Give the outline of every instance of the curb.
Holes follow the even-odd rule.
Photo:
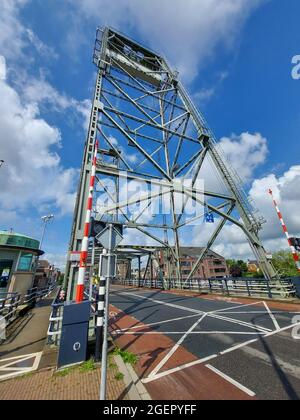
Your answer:
[[[130,364],[125,364],[120,355],[115,355],[114,358],[119,370],[124,376],[123,380],[125,384],[128,389],[128,395],[131,400],[153,400],[144,386],[139,379],[136,373],[133,368]]]

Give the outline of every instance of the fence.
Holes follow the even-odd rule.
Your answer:
[[[272,280],[268,281],[264,280],[247,278],[234,278],[227,279],[224,278],[220,279],[211,279],[207,280],[201,279],[194,279],[182,285],[179,284],[177,279],[168,280],[164,282],[161,280],[147,280],[140,282],[140,286],[147,288],[165,289],[166,290],[174,289],[189,290],[194,292],[219,294],[223,295],[234,296],[261,297],[284,298],[291,298],[296,296],[296,289],[291,279],[281,279],[281,288],[276,281]],[[126,280],[120,280],[117,282],[127,286],[139,287],[139,281],[136,279],[128,279]]]
[[[22,307],[26,308],[27,307],[34,306],[37,301],[51,294],[54,289],[55,289],[56,285],[51,285],[45,288],[35,288],[28,290],[27,294],[22,298],[20,293],[0,293],[0,335],[2,336],[1,332],[5,331],[6,327],[16,319],[19,315],[18,308],[22,309]],[[0,341],[4,339],[3,337],[0,337]]]
[[[0,293],[0,319],[2,323],[6,326],[16,319],[17,315],[17,309],[19,305],[21,299],[21,295],[17,293]]]
[[[53,301],[52,306],[52,311],[49,320],[49,326],[47,334],[47,341],[49,345],[53,345],[58,346],[60,342],[61,330],[62,325],[63,313],[64,302],[60,300],[59,296],[60,296],[61,289],[60,287]]]
[[[41,299],[50,295],[55,289],[57,287],[56,284],[53,284],[43,288],[37,288],[37,287],[29,289],[26,295],[25,295],[22,303],[27,305],[34,304]]]

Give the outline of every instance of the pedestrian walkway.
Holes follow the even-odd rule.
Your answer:
[[[9,380],[0,382],[0,390],[1,400],[99,400],[100,374],[100,369],[99,367],[94,370],[86,371],[81,371],[79,366],[78,368],[55,373],[54,369],[45,370]],[[124,383],[122,375],[115,364],[111,364],[108,370],[107,387],[107,400],[129,400],[128,391]]]
[[[0,381],[37,370],[39,366],[43,350],[45,345],[49,323],[49,319],[51,312],[51,305],[56,292],[53,292],[49,297],[38,302],[34,309],[30,310],[27,314],[19,318],[7,328],[6,334],[7,338],[5,342],[0,347]]]

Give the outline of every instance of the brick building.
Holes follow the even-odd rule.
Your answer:
[[[46,287],[50,284],[53,284],[57,282],[61,273],[60,272],[59,270],[52,265],[46,260],[39,260],[37,266],[35,275],[34,286],[37,287]]]
[[[203,261],[194,275],[193,278],[207,279],[214,278],[224,278],[224,276],[229,276],[229,271],[224,257],[218,254],[211,250],[209,250],[206,255]],[[198,247],[185,247],[181,249],[181,256],[180,261],[182,277],[184,279],[188,278],[189,275],[197,261],[203,249]],[[176,277],[175,270],[174,266],[171,276],[169,276],[168,269],[168,264],[165,251],[159,251],[159,258],[160,264],[163,274],[165,278],[171,277],[172,278]]]

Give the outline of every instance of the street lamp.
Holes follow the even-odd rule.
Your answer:
[[[50,214],[51,215],[48,215],[41,217],[41,219],[43,223],[43,229],[41,238],[40,243],[40,249],[42,249],[42,245],[43,243],[46,230],[47,223],[54,219],[54,215]]]
[[[4,160],[0,160],[0,169],[5,162],[4,161]]]

